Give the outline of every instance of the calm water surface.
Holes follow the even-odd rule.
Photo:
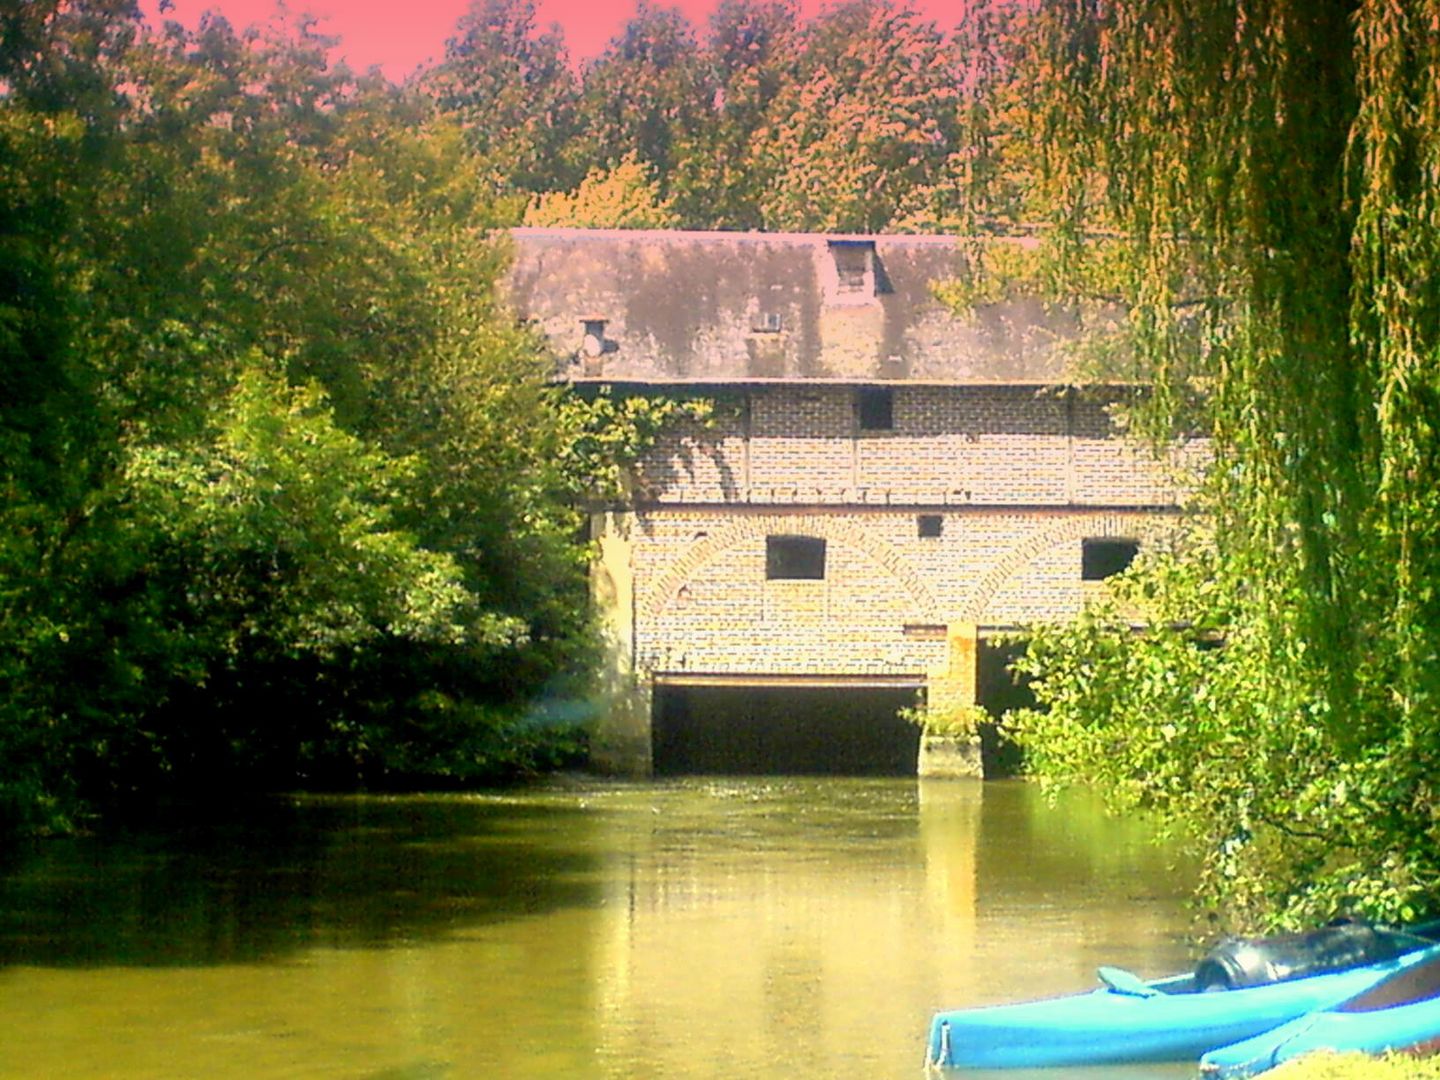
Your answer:
[[[1053,809],[1027,784],[815,779],[701,779],[644,785],[568,780],[523,793],[492,796],[284,800],[238,825],[184,824],[167,833],[45,843],[0,857],[0,1075],[7,1077],[266,1077],[437,1080],[441,1078],[920,1078],[927,1024],[932,1010],[1089,988],[1101,962],[1159,975],[1189,963],[1184,895],[1191,879],[1135,824],[1107,819],[1092,800],[1068,797]],[[1168,1066],[1022,1075],[1150,1078],[1193,1076],[1193,1068]]]

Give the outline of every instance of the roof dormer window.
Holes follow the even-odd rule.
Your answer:
[[[839,303],[866,303],[874,300],[877,294],[875,244],[869,240],[829,240],[828,245],[833,261],[836,275],[831,296],[833,301]]]

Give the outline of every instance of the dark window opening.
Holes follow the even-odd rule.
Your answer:
[[[826,543],[825,539],[797,536],[769,536],[766,542],[766,577],[771,580],[822,580],[825,576]]]
[[[837,294],[846,295],[864,294],[869,291],[873,245],[863,243],[832,243],[831,248],[835,260],[837,275]]]
[[[937,538],[943,536],[944,520],[942,515],[918,515],[917,520],[917,534],[919,538]]]
[[[864,387],[857,392],[857,410],[860,430],[892,430],[894,426],[893,411],[893,390],[888,387]]]
[[[1082,579],[1088,581],[1102,580],[1126,570],[1139,552],[1139,542],[1132,539],[1085,539],[1082,544]]]

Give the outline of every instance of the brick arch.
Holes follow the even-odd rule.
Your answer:
[[[1173,527],[1163,521],[1131,514],[1110,513],[1094,516],[1068,517],[1013,546],[975,585],[963,608],[962,620],[978,623],[995,597],[1008,582],[1031,565],[1036,558],[1062,544],[1090,538],[1136,538],[1143,544],[1168,534]]]
[[[915,605],[917,618],[938,622],[938,606],[932,591],[890,543],[873,535],[853,521],[823,516],[801,518],[789,515],[764,515],[738,521],[717,530],[698,542],[672,563],[646,595],[641,611],[648,618],[657,618],[699,570],[722,552],[745,542],[770,535],[796,533],[825,539],[860,550],[889,572]]]

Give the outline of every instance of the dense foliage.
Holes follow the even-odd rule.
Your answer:
[[[988,229],[1013,229],[1029,209],[1018,176],[1031,168],[1029,143],[1020,137],[1013,113],[1023,100],[1013,56],[1025,6],[996,0],[967,5],[958,27],[939,27],[897,0],[845,0],[804,21],[793,0],[724,0],[701,33],[677,9],[644,3],[604,53],[577,70],[566,64],[562,31],[537,26],[534,0],[475,0],[440,63],[418,79],[457,120],[503,190],[524,193],[540,208],[535,223],[641,227],[912,232],[980,222]]]
[[[1068,191],[1056,237],[1073,241],[1092,222],[1120,231],[1124,257],[1111,275],[1131,307],[1131,340],[1141,371],[1156,389],[1148,421],[1161,433],[1202,425],[1214,434],[1215,469],[1196,503],[1209,519],[1122,585],[1124,604],[1071,628],[1039,631],[1026,664],[1047,710],[1022,716],[1013,727],[1041,774],[1103,783],[1123,799],[1156,807],[1194,831],[1208,856],[1210,894],[1242,917],[1311,918],[1346,911],[1405,919],[1440,906],[1440,481],[1440,307],[1432,280],[1440,257],[1440,56],[1435,45],[1436,6],[1424,0],[1369,0],[1353,4],[1164,2],[1120,4],[1043,2],[1036,17],[1037,117],[1055,190]]]
[[[615,470],[613,460],[575,450],[624,409],[558,397],[540,344],[502,309],[494,291],[507,254],[491,232],[522,204],[497,200],[492,162],[516,160],[499,146],[482,162],[428,100],[327,64],[328,43],[302,22],[242,34],[215,18],[195,32],[145,30],[126,0],[38,1],[0,13],[0,696],[0,824],[63,828],[79,808],[197,790],[278,785],[477,781],[543,766],[581,749],[574,710],[546,705],[580,694],[591,654],[577,498]]]
[[[621,465],[678,412],[703,419],[703,405],[556,396],[539,343],[504,312],[494,292],[506,260],[495,227],[509,224],[1038,233],[1043,248],[974,244],[974,275],[944,293],[959,307],[1016,287],[1052,296],[1080,292],[1130,316],[1126,335],[1099,345],[1153,390],[1128,420],[1162,438],[1199,429],[1213,437],[1214,466],[1172,551],[1154,551],[1075,628],[1037,628],[1025,664],[1044,706],[1009,724],[1041,776],[1090,783],[1166,814],[1204,849],[1209,895],[1238,920],[1421,914],[1440,898],[1440,476],[1440,72],[1434,0],[1238,3],[983,0],[942,28],[894,0],[844,0],[803,21],[792,0],[724,0],[706,28],[646,2],[604,54],[578,69],[530,0],[474,0],[439,63],[401,88],[327,64],[329,42],[300,20],[242,34],[215,18],[195,32],[144,29],[129,0],[41,0],[0,6],[0,813],[8,823],[61,824],[80,806],[218,784],[470,782],[550,763],[576,747],[569,705],[591,658],[576,505],[621,483]]]

